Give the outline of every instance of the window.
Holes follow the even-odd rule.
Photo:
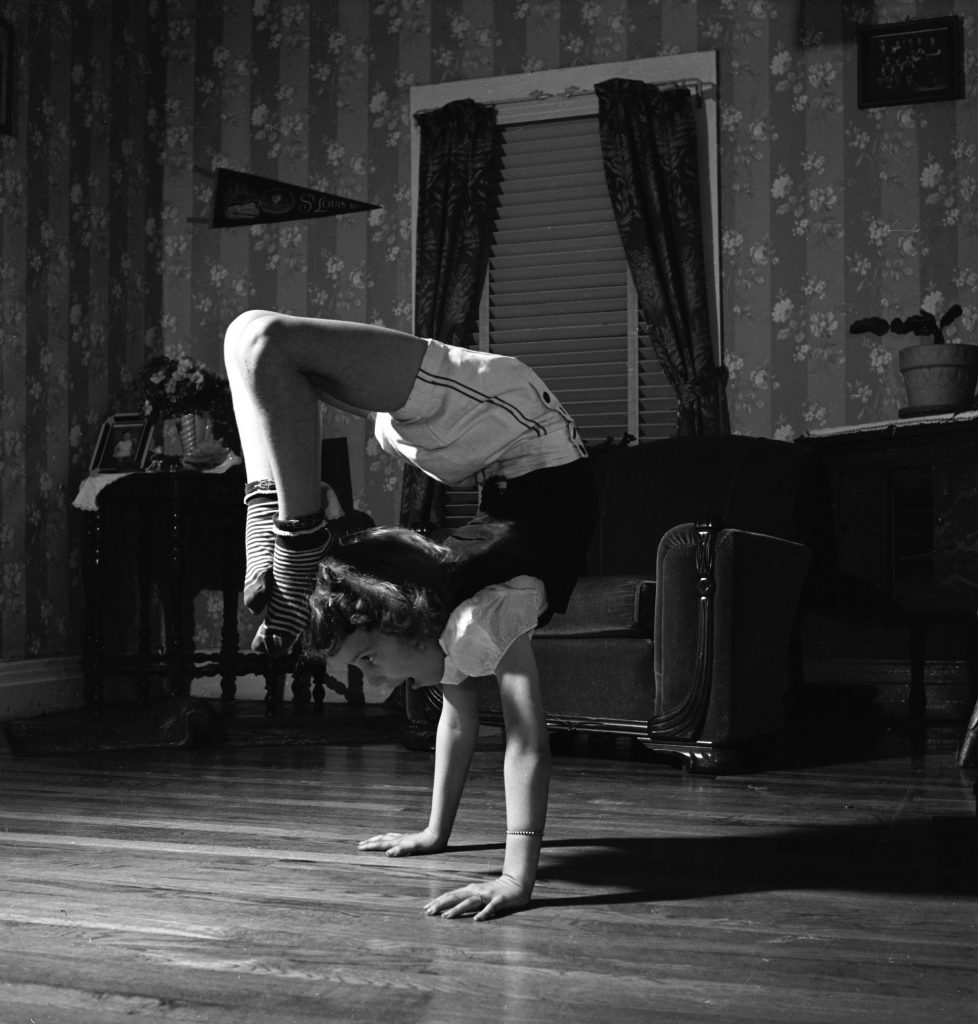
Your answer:
[[[718,338],[716,98],[716,54],[712,52],[412,88],[411,114],[463,98],[496,105],[504,153],[499,208],[493,235],[488,276],[480,310],[479,348],[519,357],[541,375],[575,419],[585,440],[594,443],[628,434],[642,441],[675,433],[676,398],[646,339],[639,334],[637,303],[605,183],[598,131],[595,83],[619,76],[658,83],[696,81],[704,98],[702,126],[704,193],[712,198],[705,219],[707,267],[714,272],[712,320]],[[446,521],[466,518],[471,510],[474,494],[450,492],[446,497]],[[412,117],[414,194],[417,198],[418,133]]]
[[[584,117],[503,126],[503,163],[500,200],[480,318],[480,348],[520,357],[546,380],[576,421],[584,439],[592,444],[629,434],[641,439],[672,434],[675,417],[675,397],[651,352],[637,343],[637,311],[634,293],[606,187],[595,115]]]

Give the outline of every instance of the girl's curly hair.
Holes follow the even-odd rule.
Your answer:
[[[310,598],[311,611],[310,638],[313,647],[332,655],[357,628],[374,629],[415,642],[437,641],[454,606],[450,570],[456,558],[449,549],[409,529],[394,527],[380,527],[341,539],[334,550],[321,562],[315,588]]]

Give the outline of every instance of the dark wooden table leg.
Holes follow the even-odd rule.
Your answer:
[[[911,614],[909,623],[910,645],[910,681],[907,700],[911,749],[913,754],[923,754],[926,744],[926,711],[925,668],[927,621],[924,614]]]
[[[151,664],[152,631],[151,624],[152,574],[153,547],[152,542],[152,507],[146,503],[140,503],[136,505],[139,512],[139,522],[137,528],[137,555],[136,562],[138,606],[138,624],[137,647],[139,662],[142,667]],[[143,672],[141,676],[141,699],[146,700],[149,695],[150,674]]]
[[[222,523],[222,539],[221,570],[223,613],[219,670],[222,701],[231,702],[236,699],[236,663],[238,655],[239,634],[237,626],[237,604],[240,587],[237,577],[237,564],[234,554],[233,546],[235,542],[229,522]]]
[[[292,674],[291,692],[293,705],[306,706],[310,703],[310,683],[313,675],[312,668],[308,658],[299,656]]]
[[[188,659],[192,662],[192,652],[188,652],[184,632],[183,612],[185,573],[184,527],[179,482],[173,479],[169,494],[167,532],[169,547],[167,563],[169,588],[165,658],[171,682],[172,696],[185,696],[189,694],[192,672],[187,663]]]
[[[87,513],[85,545],[85,630],[83,665],[84,695],[86,705],[97,712],[102,708],[104,693],[104,668],[103,664],[104,648],[104,554],[102,549],[103,533],[102,513],[97,511]]]
[[[323,713],[324,707],[327,671],[324,656],[316,659],[315,665],[313,671],[313,697],[314,703],[313,707],[316,712]]]
[[[273,716],[279,709],[283,701],[286,673],[286,668],[281,663],[271,662],[265,672],[265,699],[266,715]]]

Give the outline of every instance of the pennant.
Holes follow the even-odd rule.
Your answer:
[[[291,220],[334,216],[380,208],[376,205],[243,172],[220,168],[216,171],[213,212],[211,226],[215,228],[280,222]]]

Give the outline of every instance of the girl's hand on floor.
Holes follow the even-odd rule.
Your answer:
[[[429,902],[424,908],[427,915],[451,918],[472,914],[474,921],[484,921],[524,907],[530,902],[530,892],[509,875],[503,875],[496,879],[481,883],[475,883],[446,893]]]
[[[439,840],[433,833],[426,829],[420,832],[406,834],[391,832],[376,835],[358,842],[358,850],[377,850],[385,852],[390,857],[415,855],[438,852],[446,848],[447,842]]]

